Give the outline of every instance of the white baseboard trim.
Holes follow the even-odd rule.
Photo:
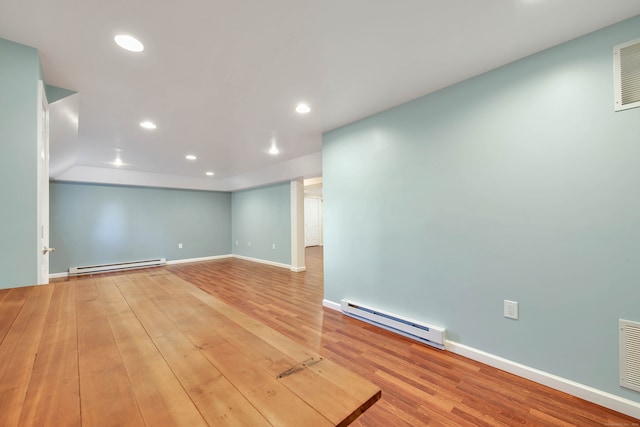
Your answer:
[[[323,303],[322,301],[323,306],[337,311],[341,311],[341,305],[332,301],[325,299],[323,299]]]
[[[196,262],[215,260],[233,257],[233,255],[231,254],[227,254],[223,255],[211,256],[204,257],[185,259],[167,260],[165,264],[169,265]]]
[[[53,273],[49,274],[49,278],[51,279],[58,278],[63,278],[68,277],[68,272],[63,272],[61,273]]]
[[[211,256],[195,258],[184,259],[168,260],[166,261],[166,265],[180,264],[185,263],[197,262],[213,260],[227,258],[234,256],[231,254],[227,254],[225,255]],[[59,278],[64,278],[69,276],[69,272],[63,272],[59,273],[51,273],[49,276],[50,279]]]
[[[579,383],[533,368],[512,361],[468,346],[451,341],[446,341],[446,349],[454,353],[505,371],[591,402],[630,416],[640,419],[640,403]]]
[[[232,256],[239,259],[265,264],[282,268],[290,269],[291,271],[292,267],[292,266],[287,264],[270,261],[261,259],[248,257],[235,254],[232,255]]]
[[[640,403],[579,383],[530,367],[468,346],[451,341],[445,341],[445,349],[454,353],[530,380],[599,405],[630,416],[640,419]],[[341,312],[341,305],[323,298],[323,306]]]
[[[236,258],[249,261],[265,264],[282,268],[286,268],[294,272],[301,272],[306,271],[306,267],[292,267],[291,265],[265,260],[243,256],[235,254],[224,254],[226,255],[211,256],[185,259],[167,260],[165,265],[172,265],[186,263],[206,261],[228,258]],[[49,279],[69,277],[68,272],[63,272],[61,273],[52,273],[49,275]]]

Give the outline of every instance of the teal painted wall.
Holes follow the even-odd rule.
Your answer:
[[[37,102],[38,81],[41,77],[40,64],[37,50],[23,45],[0,39],[0,144],[2,151],[0,158],[0,198],[2,205],[0,212],[0,265],[1,278],[0,288],[31,285],[37,282],[37,220],[36,216],[37,196]]]
[[[45,89],[48,102],[50,104],[74,94],[78,92],[67,89],[49,85],[46,85]]]
[[[139,260],[162,257],[168,260],[186,259],[231,254],[231,193],[101,185],[79,184],[52,182],[50,186],[50,244],[57,249],[50,257],[52,273],[67,272],[69,267]],[[178,243],[183,243],[183,248],[178,250]]]
[[[349,299],[447,328],[448,339],[639,402],[640,394],[618,386],[618,318],[640,321],[640,201],[637,186],[640,181],[640,109],[613,112],[612,46],[640,37],[640,17],[637,17],[328,133],[323,136],[323,175],[325,250],[325,298],[334,302]],[[503,318],[503,299],[516,300],[520,305],[520,319],[516,321]]]
[[[234,254],[259,259],[290,265],[291,261],[291,205],[290,182],[237,192],[232,193],[232,242]],[[273,249],[272,244],[276,244],[276,249]]]

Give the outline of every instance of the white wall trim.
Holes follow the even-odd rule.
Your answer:
[[[323,299],[323,306],[333,310],[340,311],[341,311],[341,305],[332,301],[325,299]]]
[[[302,177],[290,182],[290,210],[291,256],[290,260],[291,264],[291,271],[297,272],[305,270],[305,262],[304,221],[304,185]]]
[[[184,259],[168,260],[165,265],[170,265],[186,263],[206,261],[228,258],[236,258],[248,261],[255,262],[288,269],[294,272],[299,272],[306,271],[306,266],[295,268],[290,265],[261,259],[248,257],[235,254],[227,254],[223,255],[212,256]],[[57,278],[63,278],[69,276],[68,272],[63,272],[59,273],[51,273],[49,276],[50,279]]]
[[[235,254],[232,255],[232,256],[239,259],[265,264],[282,268],[291,269],[292,267],[293,266],[287,264],[270,261],[261,259],[248,257]]]
[[[165,264],[169,265],[196,262],[215,260],[234,257],[233,256],[232,254],[227,254],[223,255],[211,256],[204,257],[185,259],[167,260]]]
[[[59,273],[50,273],[49,276],[50,279],[59,278],[63,278],[68,277],[68,272],[63,272]]]
[[[630,416],[640,419],[640,403],[579,383],[497,356],[471,347],[451,341],[445,341],[445,349],[454,353],[516,375],[563,392]],[[341,312],[341,305],[332,301],[324,299],[323,306]]]
[[[227,254],[223,255],[211,256],[204,257],[184,259],[168,260],[166,261],[166,265],[171,265],[176,264],[196,262],[206,261],[220,259],[233,257],[233,254]],[[49,276],[50,279],[59,278],[64,278],[69,276],[69,272],[63,272],[59,273],[50,273]]]
[[[211,256],[185,259],[167,260],[165,265],[170,265],[186,263],[207,261],[228,258],[236,258],[248,261],[255,262],[288,269],[293,272],[301,272],[306,271],[306,266],[296,267],[286,264],[255,258],[248,257],[235,254],[227,254],[223,255]],[[62,272],[60,273],[49,273],[49,279],[69,277],[69,272]]]
[[[579,383],[533,368],[512,361],[468,346],[451,341],[446,341],[446,349],[452,352],[502,370],[583,399],[591,402],[625,414],[640,419],[640,403]]]

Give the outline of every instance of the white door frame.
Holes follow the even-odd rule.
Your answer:
[[[306,271],[305,260],[304,229],[304,184],[302,178],[299,178],[290,182],[291,225],[291,271],[298,272]]]
[[[44,82],[40,79],[38,83],[37,110],[37,178],[37,246],[37,284],[45,284],[49,283],[49,252],[53,250],[49,248],[49,118],[48,103],[45,90]]]

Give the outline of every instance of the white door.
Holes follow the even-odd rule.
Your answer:
[[[37,136],[38,140],[37,161],[37,225],[38,253],[37,257],[38,263],[38,269],[37,280],[39,284],[45,284],[49,282],[49,252],[54,251],[49,246],[49,124],[48,105],[43,82],[40,80],[38,91],[38,131]]]
[[[320,226],[319,199],[315,198],[305,198],[304,201],[305,237],[305,246],[316,246],[320,244]]]

